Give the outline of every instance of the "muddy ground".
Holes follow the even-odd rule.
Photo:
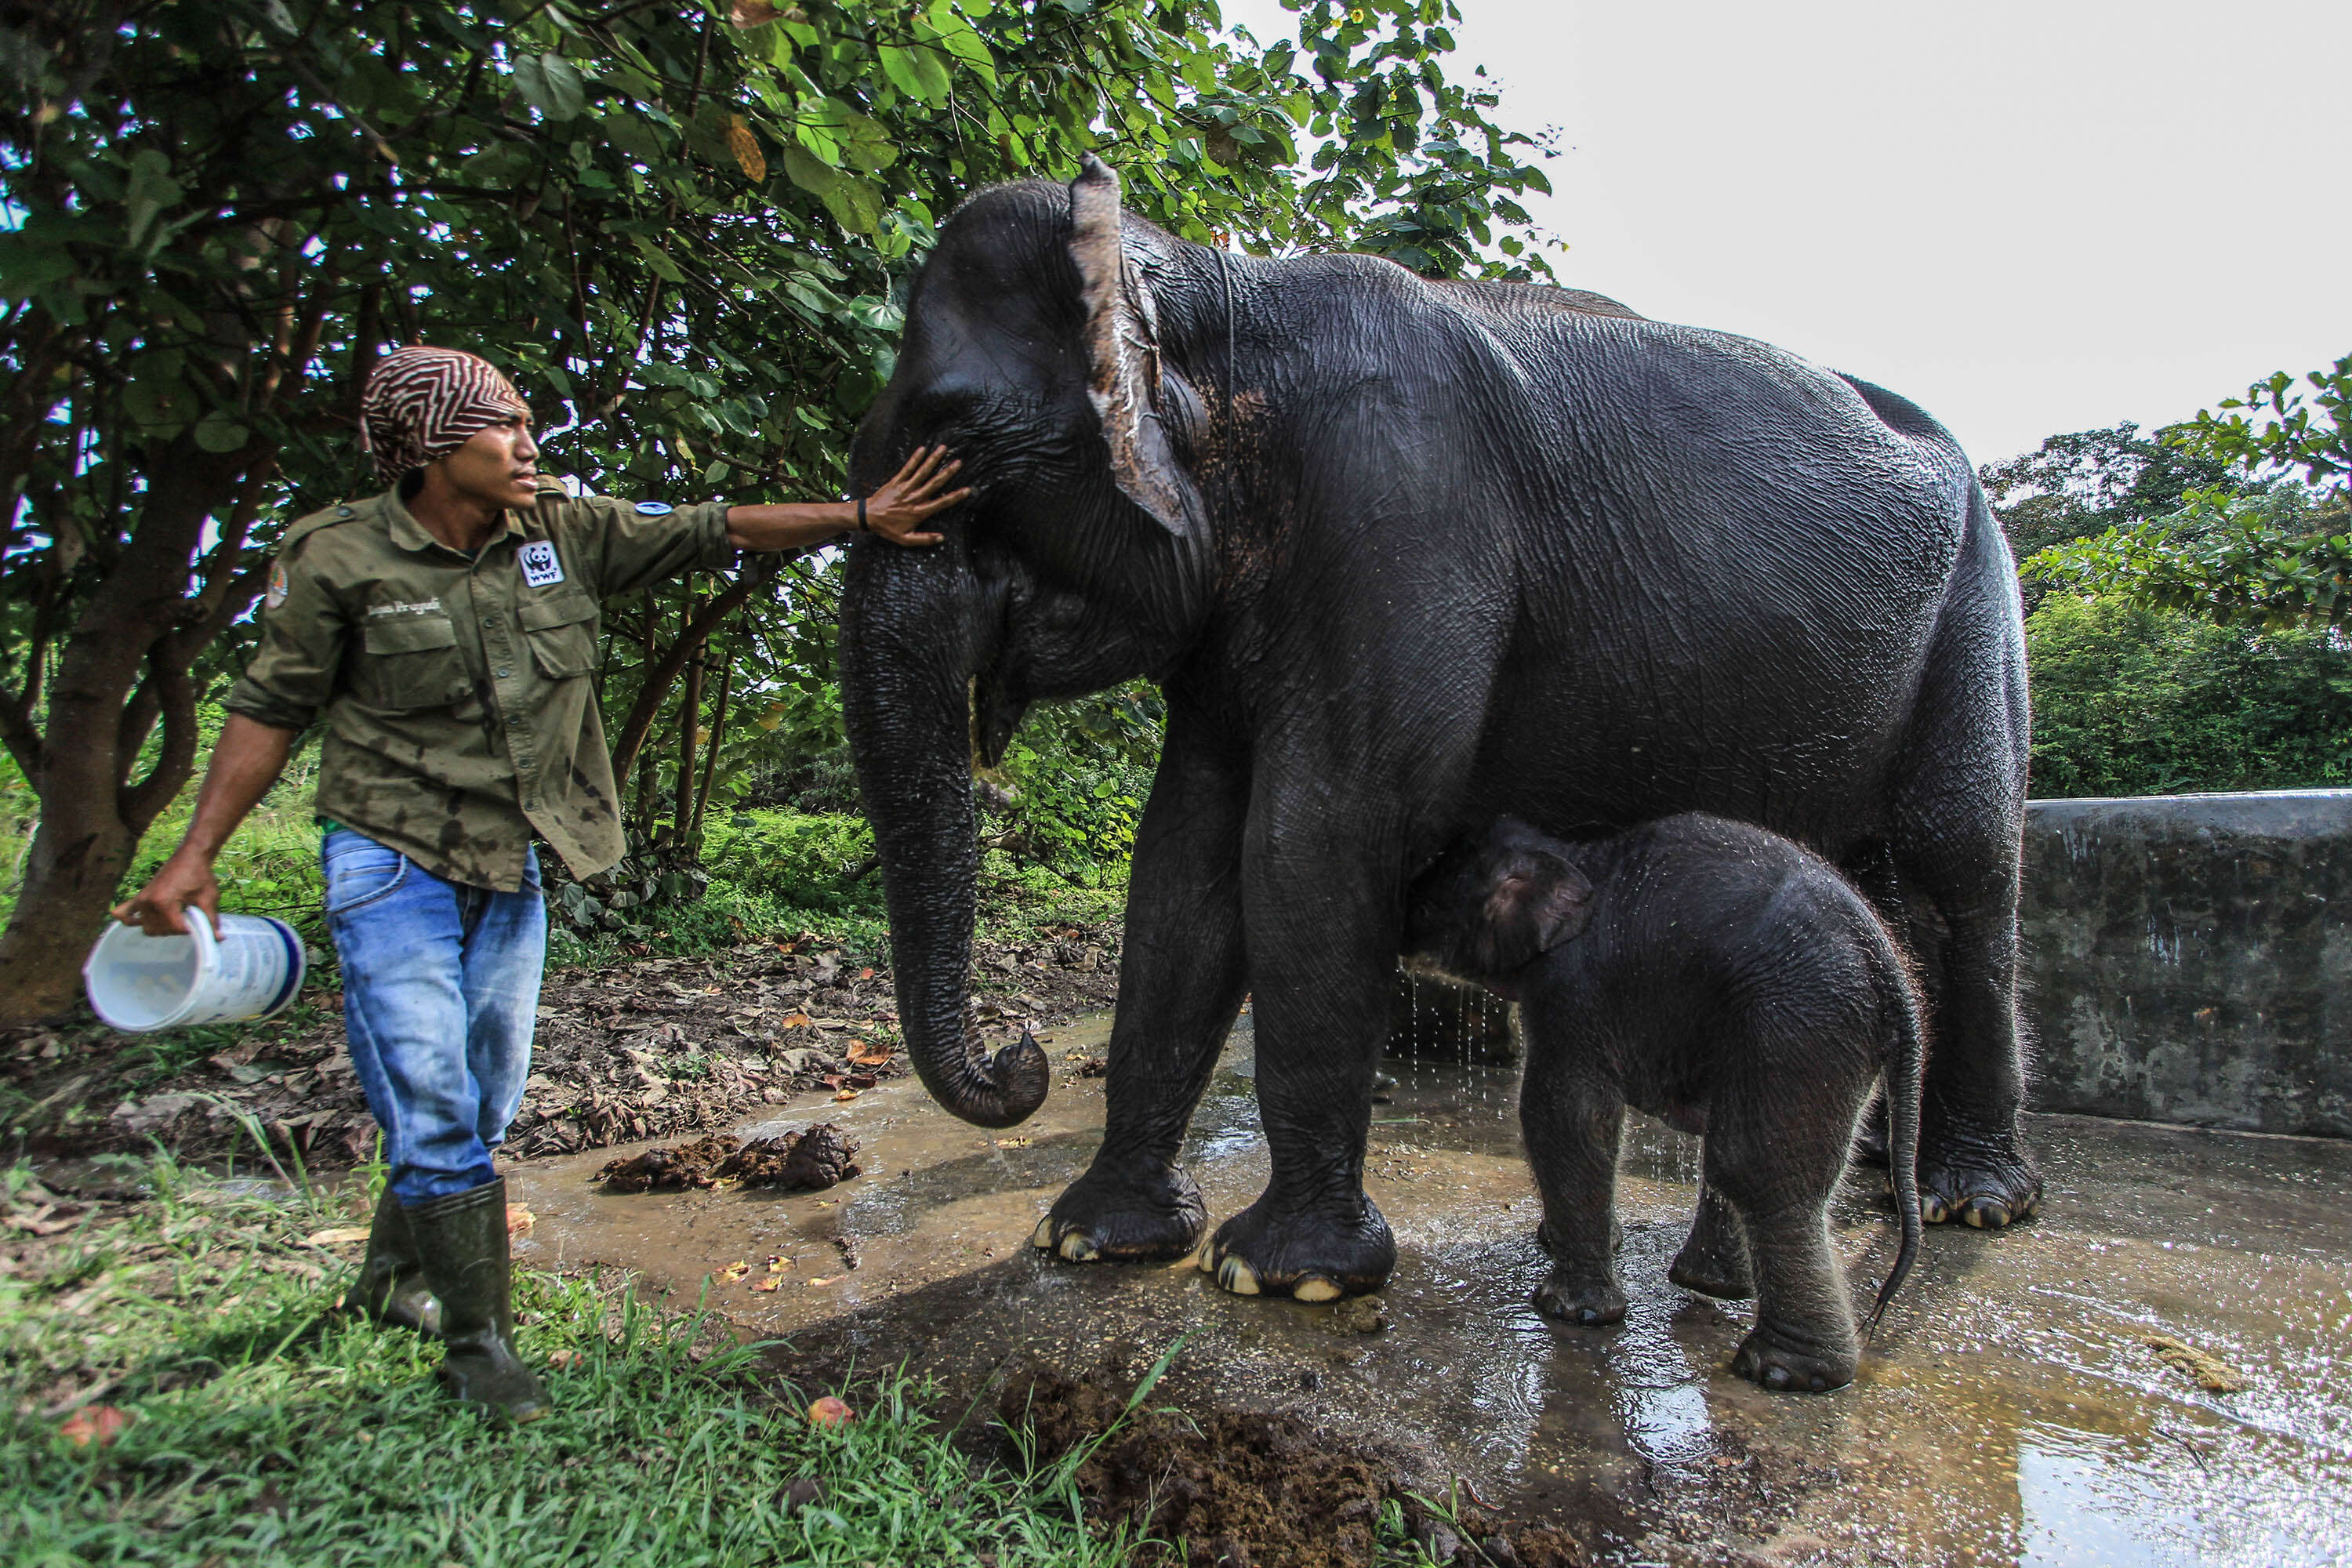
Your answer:
[[[728,1128],[758,1108],[820,1090],[848,1102],[884,1081],[908,1075],[887,963],[809,932],[697,958],[644,958],[550,972],[542,991],[531,1074],[507,1146],[515,1156],[572,1153],[628,1141]],[[242,1031],[189,1032],[219,1037],[218,1048],[158,1072],[154,1048],[184,1048],[189,1036],[123,1037],[86,1016],[69,1026],[0,1032],[0,1089],[13,1096],[12,1141],[37,1157],[80,1156],[161,1144],[185,1160],[256,1154],[251,1125],[315,1172],[345,1168],[371,1156],[375,1133],[345,1046],[339,990],[312,987],[288,1017]],[[1055,927],[1026,942],[976,943],[975,986],[982,1033],[994,1043],[1106,1006],[1116,997],[1117,925]]]

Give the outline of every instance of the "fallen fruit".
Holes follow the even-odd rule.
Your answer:
[[[507,1207],[507,1226],[509,1237],[528,1234],[535,1224],[535,1215],[528,1208],[520,1205],[510,1204]]]
[[[754,1292],[770,1293],[774,1292],[779,1288],[780,1280],[772,1277],[753,1281],[751,1288]]]
[[[808,1416],[811,1426],[827,1427],[842,1426],[855,1418],[855,1412],[847,1403],[836,1396],[822,1396],[812,1402],[809,1407]]]
[[[835,1102],[845,1102],[856,1100],[862,1092],[856,1089],[845,1087],[837,1090],[833,1097]]]
[[[720,1271],[719,1277],[721,1282],[731,1283],[740,1279],[747,1276],[751,1270],[751,1265],[745,1261],[737,1261],[727,1266]]]
[[[110,1446],[128,1425],[131,1416],[120,1408],[106,1405],[92,1405],[77,1411],[61,1423],[58,1431],[60,1436],[78,1447],[87,1447],[93,1444],[101,1447]]]

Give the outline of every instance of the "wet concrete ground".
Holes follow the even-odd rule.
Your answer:
[[[1077,1373],[1106,1364],[1138,1372],[1185,1335],[1168,1388],[1179,1401],[1298,1412],[1336,1432],[1409,1449],[1434,1488],[1455,1477],[1527,1521],[1567,1523],[1612,1563],[2336,1563],[2352,1552],[2352,1145],[2057,1117],[2029,1121],[2050,1188],[2043,1215],[2002,1234],[1937,1227],[1852,1388],[1824,1396],[1768,1394],[1727,1370],[1749,1310],[1685,1294],[1664,1280],[1696,1192],[1695,1142],[1647,1122],[1630,1133],[1620,1194],[1628,1321],[1603,1331],[1552,1323],[1528,1304],[1546,1265],[1533,1239],[1536,1203],[1517,1147],[1510,1070],[1406,1063],[1393,1104],[1378,1108],[1368,1184],[1402,1247],[1378,1332],[1350,1328],[1361,1309],[1227,1297],[1191,1268],[1064,1265],[1029,1248],[1029,1231],[1097,1142],[1102,1084],[1058,1071],[1046,1108],[1023,1128],[992,1134],[952,1120],[907,1081],[839,1105],[814,1096],[741,1126],[749,1137],[834,1120],[859,1142],[866,1174],[823,1194],[602,1194],[592,1176],[621,1150],[516,1165],[513,1181],[539,1218],[525,1257],[625,1264],[733,1318],[807,1364],[906,1365],[935,1376],[950,1400],[978,1398],[994,1378],[1042,1360]],[[1265,1177],[1244,1016],[1195,1123],[1187,1162],[1218,1219],[1247,1205]],[[1874,1173],[1859,1173],[1833,1214],[1859,1297],[1895,1252],[1894,1219]],[[2207,1393],[2144,1342],[2154,1334],[2196,1347],[2244,1375],[2242,1393]],[[1098,1053],[1108,1019],[1053,1033],[1049,1055]]]

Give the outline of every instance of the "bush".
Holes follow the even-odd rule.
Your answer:
[[[2321,631],[2269,632],[2216,626],[2177,611],[2147,607],[2121,599],[2053,593],[2028,619],[2026,627],[2034,713],[2032,793],[2047,798],[2337,786],[2352,782],[2352,665],[2336,635]]]

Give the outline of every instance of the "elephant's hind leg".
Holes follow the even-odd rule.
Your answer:
[[[1669,1280],[1682,1288],[1721,1300],[1746,1300],[1755,1293],[1745,1228],[1729,1202],[1712,1184],[1703,1184],[1693,1225],[1682,1248],[1669,1268]]]
[[[1947,607],[1896,776],[1891,851],[1906,893],[1925,896],[1945,928],[1927,989],[1935,1008],[1924,1090],[1918,1181],[1924,1218],[1994,1228],[2028,1215],[2042,1197],[2042,1183],[2018,1127],[2024,1083],[2017,1016],[2017,915],[2028,725],[2021,645],[2018,639],[2006,557],[1994,539],[1971,541],[1988,584]]]

